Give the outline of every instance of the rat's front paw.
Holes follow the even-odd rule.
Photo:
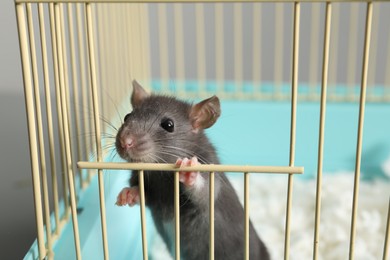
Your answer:
[[[179,174],[179,179],[185,186],[190,187],[191,187],[197,184],[203,183],[203,180],[199,172],[190,172],[180,171]],[[191,159],[185,158],[182,159],[180,158],[176,161],[175,166],[179,168],[182,167],[199,165],[199,163],[197,157],[192,157]]]
[[[139,195],[139,189],[136,185],[135,187],[129,187],[123,188],[121,192],[118,194],[117,199],[116,205],[119,206],[127,205],[132,206],[139,203],[140,198]]]

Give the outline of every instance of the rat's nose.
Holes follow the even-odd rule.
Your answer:
[[[121,147],[126,150],[128,150],[135,145],[133,144],[135,143],[133,138],[129,137],[124,137],[126,138],[121,139]]]

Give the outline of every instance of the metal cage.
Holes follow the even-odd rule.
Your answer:
[[[96,171],[99,182],[101,230],[104,258],[109,259],[105,205],[104,169],[127,169],[150,170],[163,169],[175,171],[174,165],[154,164],[139,164],[104,162],[104,147],[109,145],[103,140],[107,131],[101,123],[116,116],[117,108],[112,105],[112,99],[120,105],[131,82],[134,78],[152,87],[154,78],[160,79],[157,91],[187,97],[202,97],[217,93],[221,98],[243,100],[283,100],[291,103],[290,148],[290,163],[285,166],[202,165],[191,169],[209,172],[211,181],[215,171],[240,172],[245,175],[245,254],[244,259],[249,259],[249,173],[282,173],[288,176],[285,224],[285,245],[284,258],[289,260],[290,234],[290,221],[294,175],[303,173],[303,167],[295,166],[296,111],[298,100],[319,100],[321,105],[319,134],[315,229],[313,236],[313,258],[318,259],[319,232],[326,106],[327,102],[358,101],[360,106],[356,158],[352,221],[350,232],[350,259],[354,258],[355,235],[365,106],[366,102],[390,102],[390,33],[385,25],[390,13],[379,13],[384,1],[300,1],[206,1],[196,2],[192,1],[68,0],[15,0],[18,24],[31,155],[39,259],[54,258],[52,247],[60,236],[65,224],[72,220],[76,257],[81,259],[77,205],[80,193],[87,188]],[[340,7],[344,4],[350,13],[347,61],[345,75],[337,75],[340,17]],[[302,19],[300,10],[307,4],[310,8],[310,32],[307,68],[302,75],[306,82],[298,82]],[[266,54],[261,47],[264,41],[261,23],[261,9],[270,4],[275,12],[274,51]],[[192,22],[195,57],[183,52],[187,43],[183,20],[186,4],[190,4],[194,15]],[[143,174],[140,174],[141,206],[144,259],[148,259],[143,185]],[[180,258],[179,228],[180,208],[178,196],[175,199],[176,260]],[[207,41],[206,8],[212,8],[213,41]],[[389,257],[390,216],[387,216],[387,229],[384,244],[383,260]],[[261,72],[267,69],[261,61],[264,55],[272,55],[274,62],[268,76]],[[213,221],[210,221],[210,259],[214,259],[213,252],[214,238]],[[350,86],[340,93],[337,84],[340,77]],[[214,197],[210,196],[210,220],[214,219]],[[249,13],[251,28],[247,28],[242,19]],[[265,88],[261,81],[273,82],[271,90]],[[175,190],[178,195],[179,180],[177,171],[175,177]],[[226,52],[230,51],[234,66],[230,67]],[[232,11],[229,18],[223,10],[228,4]],[[232,48],[226,38],[228,30],[234,43]],[[197,80],[197,88],[186,85],[190,80]],[[233,91],[224,87],[227,82],[233,82]],[[227,19],[233,20],[233,28],[227,28]],[[377,50],[384,47],[384,55],[379,55]],[[384,73],[374,73],[380,65]],[[248,90],[246,84],[250,82],[255,86]],[[364,8],[365,17],[358,16]],[[244,40],[249,31],[250,39]],[[209,81],[216,82],[210,88]],[[286,53],[284,45],[290,46]],[[110,96],[106,94],[109,85]],[[214,183],[210,181],[212,191]]]

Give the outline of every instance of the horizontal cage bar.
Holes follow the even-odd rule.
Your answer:
[[[304,170],[304,167],[296,166],[250,166],[228,165],[207,165],[203,164],[205,165],[200,165],[188,167],[181,167],[180,170],[185,171],[192,171],[215,172],[239,172],[262,173],[287,174],[303,174]],[[142,170],[157,171],[161,170],[166,171],[176,171],[179,169],[173,164],[166,164],[144,163],[122,163],[100,162],[87,162],[83,161],[77,163],[77,166],[82,169],[100,169],[123,170],[127,169],[132,170]]]

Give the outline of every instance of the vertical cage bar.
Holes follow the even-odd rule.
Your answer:
[[[356,160],[355,169],[354,184],[353,195],[352,212],[351,227],[350,242],[349,259],[352,260],[354,257],[354,249],[356,233],[356,220],[358,205],[358,196],[360,180],[360,175],[361,157],[362,151],[363,133],[365,105],[367,84],[369,57],[370,44],[371,36],[372,14],[372,2],[367,2],[365,31],[364,46],[363,60],[361,82],[361,88],[359,110],[358,134],[357,137]]]
[[[95,48],[95,40],[93,32],[92,17],[92,8],[91,4],[87,3],[86,6],[87,39],[87,43],[89,54],[90,76],[93,109],[94,119],[95,135],[96,139],[97,161],[100,162],[102,161],[101,136],[100,124],[99,121],[100,115],[99,111],[97,86],[96,77],[96,71]],[[101,221],[102,234],[104,254],[104,258],[107,259],[109,258],[108,249],[107,232],[106,225],[105,199],[104,192],[104,181],[103,170],[98,170],[99,194]]]
[[[196,19],[196,31],[197,65],[197,80],[199,83],[199,89],[201,93],[205,93],[205,86],[207,66],[206,60],[205,39],[205,25],[204,20],[205,22],[204,9],[204,4],[202,3],[198,3],[195,5]]]
[[[36,125],[37,127],[39,156],[41,171],[42,190],[44,209],[44,216],[46,231],[46,238],[48,253],[50,256],[52,253],[52,245],[51,226],[50,217],[49,196],[47,180],[47,169],[45,157],[45,148],[43,132],[42,111],[41,107],[40,92],[40,88],[38,70],[36,48],[34,33],[34,26],[32,14],[32,8],[31,3],[27,3],[27,25],[29,34],[30,50],[31,65],[32,69],[33,83],[35,103],[36,115]]]
[[[59,21],[61,29],[62,34],[61,41],[62,46],[60,54],[62,55],[62,79],[63,83],[60,90],[63,96],[60,97],[67,103],[62,103],[62,113],[67,113],[66,117],[62,117],[67,122],[68,126],[64,128],[64,137],[68,138],[69,142],[65,141],[65,145],[68,145],[70,154],[71,161],[74,157],[73,148],[73,139],[72,141],[73,133],[72,125],[73,123],[72,118],[73,116],[71,112],[70,105],[70,90],[69,75],[70,75],[69,71],[67,42],[68,38],[66,33],[65,14],[64,16],[66,3],[60,5],[61,9]],[[68,159],[67,167],[69,168],[72,167],[72,173],[73,185],[75,185],[75,181],[74,174],[77,169],[76,164],[70,164]],[[76,188],[75,190],[76,194],[78,191]],[[75,195],[76,201],[78,197]]]
[[[214,197],[215,172],[210,172],[209,177],[209,212],[210,210],[209,219],[209,225],[210,229],[209,238],[209,247],[210,249],[209,254],[209,258],[210,260],[214,260],[215,254],[215,248],[214,244],[215,240],[215,232],[214,234],[215,229],[214,220],[215,220],[214,215],[214,209],[215,195]]]
[[[389,253],[390,247],[390,196],[389,198],[389,202],[388,209],[387,220],[386,229],[384,245],[383,258],[383,260],[389,259],[390,255],[390,251]]]
[[[92,133],[93,131],[92,125],[88,109],[89,109],[90,96],[87,89],[90,89],[90,81],[86,72],[89,71],[89,63],[85,60],[88,55],[88,47],[86,41],[86,37],[84,31],[86,31],[86,23],[85,10],[83,13],[84,4],[77,4],[76,10],[77,12],[77,26],[79,55],[79,59],[81,79],[81,100],[84,111],[84,116],[86,117],[83,121],[84,130],[87,133]],[[86,149],[84,149],[86,158],[88,161],[90,158],[90,156],[93,150],[93,135],[89,134],[89,138],[85,138],[84,144]],[[92,171],[88,169],[87,182],[85,183],[90,183],[92,175]],[[85,185],[83,181],[82,187],[84,188],[86,184]]]
[[[74,4],[68,3],[67,10],[69,34],[69,40],[71,67],[71,77],[73,89],[73,97],[74,107],[73,105],[74,113],[74,118],[76,134],[74,138],[75,138],[77,153],[77,159],[79,162],[82,158],[80,157],[82,152],[80,137],[81,130],[80,125],[80,119],[79,112],[80,110],[78,106],[79,94],[79,87],[77,77],[77,71],[78,71],[76,59],[75,35],[74,25],[73,12],[73,8]],[[73,170],[77,172],[80,182],[79,184],[82,189],[82,178],[81,171],[76,166]]]
[[[45,30],[44,13],[44,7],[42,3],[38,4],[39,23],[41,44],[42,65],[43,67],[45,95],[46,103],[46,117],[48,129],[49,152],[50,160],[52,184],[52,189],[54,209],[55,233],[58,234],[59,232],[59,207],[58,188],[58,184],[56,172],[56,164],[53,127],[52,110],[51,98],[50,85],[48,64],[47,49],[46,34]]]
[[[146,226],[146,221],[145,202],[145,196],[144,177],[144,171],[140,169],[139,174],[139,182],[140,202],[140,207],[141,221],[142,239],[142,243],[143,259],[146,260],[148,259],[148,254]]]
[[[33,187],[36,221],[38,247],[39,259],[43,259],[46,255],[44,236],[44,231],[41,196],[42,196],[41,191],[40,182],[38,152],[35,121],[33,91],[32,80],[30,72],[31,70],[31,65],[29,61],[28,33],[26,26],[26,16],[23,4],[15,4],[17,20],[21,58],[23,73],[25,100],[27,119],[29,139],[31,167],[32,173]]]
[[[58,62],[59,77],[60,89],[59,93],[61,105],[62,115],[62,122],[64,129],[64,140],[65,154],[67,166],[68,180],[72,220],[73,225],[74,239],[76,253],[77,259],[81,259],[81,252],[79,231],[77,215],[77,207],[76,202],[74,182],[72,166],[72,162],[70,142],[69,137],[69,122],[67,110],[67,102],[65,90],[64,67],[64,63],[63,50],[64,46],[62,46],[63,42],[64,42],[62,38],[63,28],[61,22],[62,15],[61,14],[63,11],[63,4],[55,4],[54,9],[55,13],[56,35]]]
[[[89,123],[90,122],[88,114],[89,106],[87,90],[88,86],[88,83],[86,70],[89,70],[86,64],[86,60],[85,59],[86,55],[85,50],[85,43],[83,29],[85,29],[86,22],[84,17],[82,8],[83,4],[76,4],[76,10],[77,14],[76,19],[77,25],[78,43],[79,55],[78,60],[80,68],[80,72],[81,102],[83,110],[83,128],[86,133],[92,133],[91,127]],[[83,151],[85,154],[85,159],[89,160],[89,155],[91,152],[91,143],[90,138],[86,137],[84,140],[84,147]],[[91,181],[91,176],[89,173],[86,181],[82,180],[82,188],[85,188],[87,184]]]
[[[221,3],[216,3],[215,6],[215,52],[216,70],[217,92],[220,93],[224,92],[222,86],[223,88],[224,76],[224,23],[224,19],[223,17],[224,13],[223,8],[223,4]]]
[[[180,202],[179,175],[180,177],[179,172],[175,172],[174,187],[174,199],[175,219],[175,258],[176,260],[180,260]]]
[[[332,7],[331,2],[326,2],[325,19],[324,41],[323,50],[322,78],[321,89],[321,95],[320,118],[319,132],[318,155],[317,175],[316,192],[315,224],[313,256],[313,259],[318,259],[319,240],[320,226],[321,202],[322,179],[323,161],[324,141],[326,108],[327,90],[328,71],[329,65],[329,49],[330,41],[331,19]]]
[[[61,9],[59,13],[59,22],[62,34],[61,38],[61,46],[60,53],[62,60],[60,59],[62,68],[61,71],[61,86],[60,93],[62,114],[66,113],[66,116],[63,116],[63,121],[66,121],[64,127],[65,146],[69,147],[69,151],[70,155],[68,156],[67,151],[65,155],[67,158],[67,163],[68,183],[71,178],[72,180],[72,184],[75,188],[76,185],[75,176],[74,174],[77,170],[76,164],[70,163],[75,158],[74,154],[73,145],[73,140],[72,138],[74,135],[72,127],[73,123],[73,116],[71,112],[70,105],[71,104],[70,100],[69,65],[67,44],[69,37],[66,32],[65,15],[65,9],[66,3],[60,5]],[[78,197],[76,194],[79,190],[74,189],[75,194],[74,196],[77,202]],[[71,168],[72,175],[73,176],[69,177],[70,173],[69,168]],[[71,189],[68,190],[71,192]]]
[[[290,139],[290,156],[289,165],[294,167],[295,155],[296,126],[296,116],[297,100],[298,78],[298,69],[299,47],[299,40],[300,32],[299,34],[300,20],[300,2],[294,2],[294,16],[293,39],[293,46],[292,69],[292,86],[291,109],[291,116]],[[285,243],[284,258],[285,260],[289,259],[290,239],[290,222],[291,216],[292,198],[293,178],[293,174],[289,174],[288,179],[288,193],[286,211]]]
[[[50,23],[52,47],[52,53],[54,70],[55,90],[56,102],[58,131],[59,137],[61,161],[61,169],[63,198],[68,198],[68,190],[66,176],[66,165],[65,146],[65,142],[63,122],[63,116],[61,107],[60,86],[59,55],[59,50],[57,42],[57,29],[55,13],[54,3],[50,3],[49,6]],[[64,199],[64,219],[69,219],[70,209],[69,200]]]
[[[250,194],[249,189],[249,178],[250,176],[248,172],[245,172],[244,175],[244,217],[245,215],[244,224],[244,237],[245,235],[244,242],[244,258],[245,260],[249,260],[249,237],[250,239],[249,226],[250,223],[249,216],[250,199],[249,194]]]

